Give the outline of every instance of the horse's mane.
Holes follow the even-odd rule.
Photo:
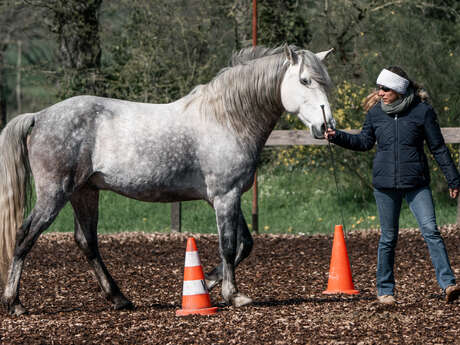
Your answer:
[[[280,86],[288,66],[282,47],[268,48],[258,46],[240,50],[232,55],[229,67],[224,68],[207,84],[198,86],[189,94],[191,98],[189,103],[196,101],[200,101],[200,109],[204,116],[213,118],[218,122],[233,129],[241,138],[258,138],[262,132],[266,132],[267,126],[273,127],[284,109],[281,102]],[[327,89],[332,84],[325,68],[314,53],[291,46],[291,49],[302,56],[303,62],[309,69],[313,78]]]
[[[230,66],[235,66],[246,63],[249,61],[254,60],[259,58],[273,55],[283,53],[283,47],[269,48],[261,46],[256,46],[254,47],[250,47],[242,49],[238,52],[234,52],[230,60]],[[295,51],[300,50],[294,46],[290,46],[291,49]]]
[[[323,86],[328,92],[332,86],[332,82],[324,66],[313,53],[307,50],[302,50],[298,47],[294,45],[289,45],[290,49],[302,56],[303,62],[310,70],[313,79]],[[284,53],[284,46],[273,48],[268,48],[260,46],[255,46],[257,47],[246,48],[234,53],[231,58],[230,66],[235,66],[243,64],[261,57]],[[225,68],[221,72],[226,70]]]

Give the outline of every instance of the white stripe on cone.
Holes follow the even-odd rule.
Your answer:
[[[184,281],[183,284],[183,295],[191,295],[206,294],[208,293],[206,285],[204,281],[205,280],[192,280],[188,281]]]
[[[185,267],[190,267],[201,266],[201,265],[198,253],[197,251],[192,251],[190,252],[186,252],[185,259]]]

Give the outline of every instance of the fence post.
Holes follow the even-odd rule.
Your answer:
[[[181,232],[181,202],[175,202],[171,204],[171,231],[174,232]]]
[[[456,223],[457,225],[460,224],[460,196],[456,198],[458,199],[457,204],[458,202],[457,209],[457,214]],[[460,171],[460,144],[459,146],[459,163],[458,165]]]
[[[257,234],[259,233],[258,218],[258,192],[257,173],[257,169],[254,175],[253,191],[252,208],[252,230]]]
[[[258,222],[258,197],[257,174],[257,169],[254,176],[253,190],[252,211],[252,230],[257,234],[259,233]],[[253,0],[252,3],[252,43],[253,47],[257,46],[257,0]]]

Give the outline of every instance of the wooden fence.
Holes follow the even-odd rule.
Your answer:
[[[326,140],[315,139],[310,135],[309,131],[303,130],[274,130],[271,134],[266,143],[266,146],[280,146],[303,145],[328,145]],[[171,208],[171,230],[174,232],[181,232],[181,203],[172,203]],[[441,129],[443,135],[446,143],[451,144],[460,144],[460,128],[455,128],[451,127]],[[460,224],[460,197],[458,198],[457,215],[457,224]],[[360,130],[349,130],[346,132],[355,133],[360,133]],[[257,220],[258,214],[253,215],[253,223]],[[254,194],[255,204],[257,210],[257,196]]]

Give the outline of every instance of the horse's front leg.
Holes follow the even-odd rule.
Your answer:
[[[238,292],[235,277],[235,261],[237,249],[237,229],[239,221],[240,201],[240,193],[234,190],[223,196],[216,197],[214,201],[214,206],[216,213],[217,224],[219,233],[219,247],[222,260],[222,295],[225,301],[232,304],[237,307],[245,305],[253,302],[250,298]]]
[[[249,230],[245,219],[242,211],[240,206],[239,211],[239,219],[237,231],[237,249],[235,263],[235,268],[247,257],[248,257],[253,247],[253,239]],[[222,281],[223,273],[222,275],[223,268],[223,264],[221,263],[213,269],[213,270],[206,274],[206,283],[209,290],[213,289],[216,286]]]

